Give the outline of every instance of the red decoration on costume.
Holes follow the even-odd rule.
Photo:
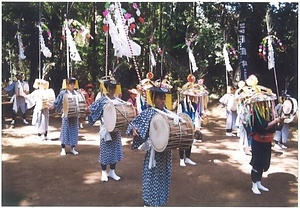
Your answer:
[[[191,74],[190,73],[187,77],[187,81],[193,83],[195,82],[195,76]]]
[[[151,80],[154,76],[155,75],[151,72],[148,72],[146,75],[147,78]]]

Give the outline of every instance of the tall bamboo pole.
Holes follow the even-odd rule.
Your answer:
[[[38,37],[39,41],[39,45],[38,43],[39,48],[38,52],[39,56],[38,59],[39,57],[38,66],[39,68],[38,69],[39,75],[38,76],[40,80],[42,76],[41,73],[41,63],[42,65],[41,60],[42,62],[41,57],[41,48],[40,33],[43,31],[40,31],[40,27],[39,27],[39,31],[38,35],[39,35]],[[41,18],[42,14],[40,13],[42,13],[41,10],[41,2],[39,2],[39,23],[38,21],[39,26],[41,26]]]

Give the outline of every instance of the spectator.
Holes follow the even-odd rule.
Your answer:
[[[236,129],[237,107],[237,103],[235,99],[235,90],[234,88],[230,86],[229,88],[229,92],[228,92],[219,99],[219,101],[225,108],[226,106],[226,136],[237,136],[232,131]]]

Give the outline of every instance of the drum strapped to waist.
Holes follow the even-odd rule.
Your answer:
[[[188,115],[184,113],[180,113],[178,116],[181,118],[178,123],[174,122],[174,118],[169,117],[161,113],[157,113],[157,114],[153,116],[150,123],[149,136],[152,146],[157,152],[161,152],[167,149],[174,149],[178,148],[183,149],[189,149],[193,143],[194,137],[194,127],[193,123],[191,119]]]
[[[131,103],[123,102],[125,103],[116,104],[116,106],[113,102],[109,102],[104,106],[103,113],[103,117],[104,125],[107,131],[109,132],[113,132],[119,130],[125,130],[130,122],[134,119],[136,115],[136,111],[134,107]]]
[[[285,117],[284,122],[285,123],[291,123],[293,120],[298,110],[298,104],[296,99],[294,98],[289,97],[284,101],[282,105],[281,114]]]
[[[86,107],[85,97],[79,92],[77,92],[76,95],[74,95],[64,94],[63,99],[63,112],[66,118],[67,117],[85,117],[86,115],[85,111]]]
[[[55,100],[55,94],[54,90],[50,88],[50,89],[43,90],[43,92],[41,96],[42,105],[42,109],[48,108],[49,109],[52,105]]]

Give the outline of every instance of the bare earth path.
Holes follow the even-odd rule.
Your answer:
[[[63,157],[59,155],[60,150],[59,133],[61,122],[59,115],[51,114],[49,134],[51,141],[38,142],[35,133],[35,127],[21,124],[20,119],[13,129],[9,124],[11,120],[5,114],[5,120],[2,126],[2,206],[9,206],[137,206],[143,206],[142,196],[141,173],[144,152],[130,149],[131,138],[123,138],[124,159],[117,166],[116,173],[123,178],[119,181],[110,180],[104,183],[100,181],[101,172],[98,160],[99,154],[99,123],[91,127],[85,125],[83,129],[79,129],[79,142],[77,149],[80,154],[76,156],[69,154]],[[272,151],[272,158],[270,170],[263,174],[263,184],[271,190],[259,196],[253,194],[251,190],[249,156],[242,154],[239,150],[237,137],[224,137],[225,120],[221,109],[217,108],[211,111],[208,120],[201,130],[204,136],[202,142],[193,145],[191,158],[198,164],[194,166],[179,167],[178,150],[173,150],[173,166],[170,197],[167,206],[210,207],[298,207],[298,120],[294,121],[291,125],[290,139],[287,145],[289,149]]]

